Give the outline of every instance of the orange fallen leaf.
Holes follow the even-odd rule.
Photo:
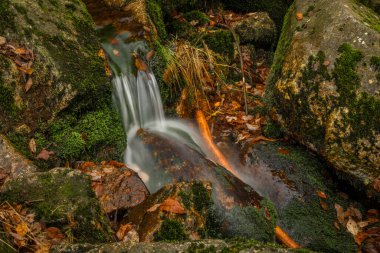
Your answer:
[[[209,25],[213,27],[216,26],[217,23],[213,20],[210,20]]]
[[[23,48],[17,48],[13,50],[15,54],[16,53],[17,55],[26,54],[26,50]]]
[[[356,244],[360,246],[365,239],[369,236],[367,233],[363,232],[358,232],[354,238],[356,243]]]
[[[159,208],[162,211],[166,211],[171,213],[180,214],[185,214],[186,212],[185,210],[178,201],[171,198],[169,198],[164,201],[164,203],[163,201]]]
[[[323,192],[319,191],[317,191],[317,194],[320,198],[327,199],[327,195]]]
[[[339,226],[338,222],[334,222],[334,227],[338,230],[340,230],[340,226]]]
[[[22,66],[18,67],[19,70],[26,74],[31,75],[33,73],[33,69],[31,68],[26,68]]]
[[[299,12],[297,12],[296,17],[297,21],[302,21],[303,19],[303,13]]]
[[[373,216],[377,216],[379,213],[379,211],[375,209],[369,209],[367,212],[367,214]]]
[[[27,225],[23,222],[19,224],[18,224],[15,230],[18,236],[19,235],[20,237],[24,237],[29,231],[29,229]]]
[[[355,221],[350,217],[349,218],[349,219],[346,225],[347,230],[353,235],[355,236],[359,233],[360,229]]]
[[[283,155],[287,155],[291,152],[287,149],[283,148],[279,148],[278,150],[278,154],[279,153]]]
[[[343,224],[344,220],[344,211],[343,207],[336,203],[335,203],[334,207],[335,207],[337,213],[337,217],[340,224]]]
[[[113,166],[117,168],[123,168],[127,166],[123,163],[116,161],[112,160],[107,162],[106,161],[106,165],[108,165]]]
[[[373,188],[378,192],[380,192],[380,177],[378,178],[375,180],[374,179]]]
[[[157,210],[161,205],[162,204],[156,204],[154,205],[147,210],[147,212],[153,212]]]

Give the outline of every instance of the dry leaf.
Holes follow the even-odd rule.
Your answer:
[[[166,211],[171,213],[180,214],[185,214],[186,212],[185,210],[178,201],[171,198],[169,198],[164,201],[164,203],[163,201],[159,208],[162,211]]]
[[[19,224],[18,224],[15,230],[18,235],[23,238],[29,231],[29,229],[27,225],[23,222]]]
[[[344,211],[343,207],[336,203],[335,203],[334,207],[335,207],[337,213],[337,217],[340,224],[343,224],[344,220]]]
[[[373,188],[378,192],[380,192],[380,177],[378,178],[375,180],[374,179]]]
[[[303,13],[299,12],[297,12],[296,17],[297,21],[302,21],[303,19]]]
[[[161,204],[156,204],[154,205],[147,210],[147,212],[153,212],[157,210],[159,206],[160,208]]]
[[[36,152],[36,143],[34,138],[30,139],[28,146],[31,153],[35,154]]]
[[[32,78],[29,77],[29,78],[25,86],[25,92],[28,92],[32,86],[33,84]]]
[[[54,227],[50,227],[46,229],[47,235],[49,238],[54,239],[63,239],[64,237],[64,236],[59,228]]]
[[[319,191],[317,191],[317,194],[320,198],[327,199],[327,195],[323,192]]]
[[[42,149],[40,153],[38,154],[37,159],[47,160],[46,161],[51,157],[49,156],[54,155],[54,152],[53,151],[49,151],[45,149]]]
[[[338,230],[340,230],[340,226],[339,226],[338,222],[334,222],[334,227]]]
[[[356,243],[356,244],[360,246],[364,240],[368,237],[368,234],[364,232],[358,232],[354,238]]]
[[[1,36],[0,37],[0,46],[6,44],[6,38]]]
[[[374,209],[370,209],[367,211],[367,215],[374,216],[378,216],[379,212],[378,210]]]
[[[23,48],[17,48],[13,50],[15,54],[19,55],[23,55],[26,54],[26,50]]]
[[[256,125],[254,125],[246,123],[246,125],[248,129],[248,130],[252,131],[256,131],[260,129],[260,126]]]
[[[122,241],[127,233],[133,228],[131,224],[123,224],[125,225],[121,225],[116,234],[116,235],[120,242],[121,241]]]
[[[117,49],[113,49],[112,52],[115,56],[119,57],[120,55],[120,51],[116,50]]]
[[[148,52],[146,56],[146,60],[149,61],[150,59],[151,58],[152,58],[155,52],[152,50]]]
[[[356,222],[350,217],[349,218],[349,219],[346,225],[347,230],[353,235],[354,235],[354,236],[358,234],[360,230]]]
[[[148,69],[148,67],[144,61],[142,61],[138,56],[135,60],[135,65],[138,70],[143,71],[147,71]]]
[[[279,148],[278,150],[278,154],[279,153],[283,155],[287,155],[291,152],[287,149],[283,148]]]
[[[209,25],[213,27],[216,26],[217,23],[215,21],[211,20],[210,19]]]

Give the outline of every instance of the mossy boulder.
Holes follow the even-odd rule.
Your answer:
[[[27,124],[32,131],[39,127],[39,122],[47,122],[53,119],[59,112],[73,104],[73,100],[77,110],[85,110],[97,108],[110,100],[106,94],[111,94],[111,85],[104,72],[103,61],[98,55],[100,45],[96,37],[94,25],[82,1],[74,1],[70,4],[63,1],[53,1],[43,0],[30,3],[26,1],[12,1],[6,0],[2,2],[1,14],[8,22],[1,22],[0,35],[6,38],[8,43],[17,46],[32,50],[34,57],[32,61],[33,72],[29,77],[34,81],[31,88],[27,93],[24,88],[26,81],[21,72],[17,70],[16,63],[6,56],[2,56],[0,63],[7,66],[1,69],[1,94],[5,92],[10,93],[9,100],[13,97],[19,110],[16,116],[1,110],[0,117],[0,125],[4,131],[17,127],[21,122]]]
[[[248,172],[255,175],[247,178],[247,183],[254,185],[256,190],[269,199],[273,201],[277,209],[278,217],[278,225],[284,230],[298,243],[303,247],[319,252],[357,252],[354,238],[343,225],[338,229],[334,226],[335,222],[339,224],[334,204],[340,204],[345,210],[352,205],[365,213],[364,207],[351,198],[338,187],[339,179],[332,174],[329,166],[301,146],[296,146],[285,143],[277,142],[275,143],[259,143],[249,148],[246,157]],[[318,192],[323,192],[327,198],[319,197]]]
[[[380,89],[378,77],[380,71],[376,67],[376,59],[380,54],[380,34],[377,28],[380,21],[380,17],[371,10],[353,1],[341,0],[337,1],[295,1],[287,14],[267,85],[266,98],[276,113],[278,121],[288,134],[300,142],[321,155],[338,171],[349,180],[351,184],[371,197],[375,197],[379,200],[379,193],[374,188],[373,182],[380,176]],[[296,21],[296,12],[301,12],[305,14],[302,21]]]
[[[48,172],[38,173],[25,176],[21,176],[14,180],[7,182],[1,193],[0,201],[7,201],[10,203],[14,203],[26,205],[31,210],[35,212],[37,219],[42,221],[49,225],[58,227],[65,231],[73,237],[75,241],[80,242],[98,243],[103,242],[108,242],[112,240],[112,232],[107,218],[103,215],[96,197],[91,187],[91,183],[88,177],[80,172],[65,168],[57,168]]]
[[[249,14],[241,20],[233,23],[233,29],[239,37],[241,44],[252,44],[259,48],[263,48],[270,49],[275,46],[277,36],[277,32],[275,24],[268,14],[264,12],[259,12],[255,13],[251,13]]]
[[[275,21],[278,31],[279,31],[282,26],[283,20],[290,1],[282,0],[274,0],[270,1],[266,0],[243,0],[239,1],[229,0],[220,0],[225,6],[226,8],[240,13],[261,12],[268,12],[271,18]]]

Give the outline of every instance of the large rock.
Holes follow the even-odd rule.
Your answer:
[[[107,252],[120,253],[130,252],[131,253],[149,252],[164,253],[175,253],[198,252],[238,252],[272,253],[283,253],[294,252],[277,246],[261,244],[254,241],[247,241],[227,242],[220,240],[202,240],[195,242],[185,242],[169,243],[165,242],[155,243],[133,243],[129,242],[98,245],[84,244],[63,245],[53,248],[52,252],[59,253],[82,253],[80,252],[96,253],[100,252],[103,253]]]
[[[279,142],[273,143],[261,143],[246,147],[247,152],[241,156],[244,157],[246,171],[241,172],[246,175],[246,181],[264,196],[273,201],[277,209],[278,217],[278,225],[298,243],[303,247],[320,252],[356,252],[354,237],[346,229],[345,225],[339,223],[334,204],[340,204],[345,211],[352,206],[362,210],[364,220],[364,208],[338,189],[336,179],[329,174],[329,167],[314,155],[305,150],[302,146],[295,146]]]
[[[267,97],[277,115],[277,119],[289,135],[321,155],[358,189],[365,190],[368,196],[379,196],[378,179],[380,175],[380,91],[379,87],[380,55],[380,34],[378,29],[379,17],[371,9],[348,0],[329,1],[325,0],[313,1],[295,1],[293,5],[289,10],[285,21],[280,41],[278,45],[267,88]],[[303,13],[303,20],[298,13],[298,21],[296,17],[296,12]]]
[[[265,12],[249,13],[241,20],[233,23],[233,30],[238,34],[240,39],[240,43],[245,44],[252,44],[260,48],[266,48],[270,49],[274,44],[277,36],[277,32],[275,24],[268,14]]]
[[[112,241],[112,231],[110,227],[108,219],[103,215],[98,201],[91,187],[89,177],[78,171],[65,168],[57,168],[47,172],[37,173],[21,176],[16,179],[7,182],[4,186],[0,196],[0,202],[6,201],[17,204],[28,205],[29,210],[33,211],[36,215],[36,220],[40,220],[50,226],[55,226],[60,228],[78,242],[86,242],[93,243],[108,242]]]
[[[0,131],[10,131],[22,124],[26,124],[31,131],[40,127],[41,122],[49,122],[61,111],[69,106],[75,98],[75,108],[82,111],[92,108],[97,108],[103,103],[110,101],[112,87],[105,74],[102,59],[98,56],[98,52],[101,48],[96,36],[93,22],[84,5],[81,1],[50,1],[46,0],[29,2],[25,0],[17,1],[4,0],[0,6],[0,35],[7,40],[7,44],[2,46],[0,60],[1,67],[0,74],[0,97],[7,97],[0,102]]]
[[[36,167],[32,163],[32,162],[28,160],[16,151],[9,141],[8,141],[4,135],[0,135],[0,190],[4,183],[5,183],[9,180],[14,179],[22,175],[27,175],[32,173],[36,171]]]

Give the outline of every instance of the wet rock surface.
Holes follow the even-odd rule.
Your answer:
[[[144,201],[149,194],[149,192],[145,185],[137,174],[137,173],[130,169],[125,164],[112,161],[114,162],[104,162],[98,165],[90,162],[79,163],[77,168],[81,171],[90,176],[92,182],[91,186],[100,202],[102,210],[108,213],[114,212],[118,210],[124,210],[137,205]]]
[[[353,235],[348,232],[344,225],[334,225],[334,223],[339,224],[335,208],[335,204],[342,206],[345,210],[351,206],[360,209],[364,214],[364,207],[354,200],[348,198],[348,195],[340,191],[337,187],[327,165],[316,157],[299,146],[295,146],[285,143],[277,142],[275,143],[260,143],[250,147],[244,157],[247,167],[246,178],[251,181],[247,183],[254,187],[260,193],[274,202],[278,213],[278,225],[286,231],[293,239],[306,248],[322,252],[355,252],[356,248]]]
[[[274,116],[281,124],[289,135],[321,155],[353,185],[359,190],[378,200],[377,180],[380,175],[380,125],[379,68],[376,62],[380,54],[380,34],[378,28],[379,16],[370,9],[358,3],[346,0],[332,1],[319,0],[321,1],[296,1],[290,9],[285,20],[281,38],[277,50],[267,87],[267,97],[278,115]]]
[[[28,175],[36,171],[37,168],[32,164],[32,162],[27,159],[17,152],[10,142],[6,138],[6,137],[0,134],[0,190],[4,183],[8,181],[16,178],[23,175]]]
[[[127,252],[133,253],[146,252],[153,252],[157,253],[166,252],[170,253],[201,252],[236,252],[275,253],[281,253],[294,252],[287,249],[280,248],[248,241],[246,242],[239,242],[235,243],[231,242],[227,242],[220,240],[203,240],[198,242],[167,243],[163,242],[159,243],[140,243],[136,244],[127,242],[101,245],[92,245],[88,244],[76,245],[64,245],[54,248],[52,252],[63,253],[77,253],[85,251],[91,253],[100,252],[98,253],[112,252],[116,253]]]
[[[212,204],[209,209],[213,220],[209,221],[213,223],[209,231],[211,237],[235,237],[252,238],[264,241],[272,241],[274,238],[274,227],[276,223],[276,213],[270,201],[264,199],[249,186],[240,180],[225,169],[204,158],[199,152],[194,150],[183,144],[179,144],[168,140],[164,137],[157,134],[145,132],[140,132],[139,136],[147,147],[153,151],[153,167],[143,173],[149,174],[149,179],[145,181],[149,189],[158,185],[173,182],[191,182],[195,180],[207,182],[211,183],[212,189]]]

